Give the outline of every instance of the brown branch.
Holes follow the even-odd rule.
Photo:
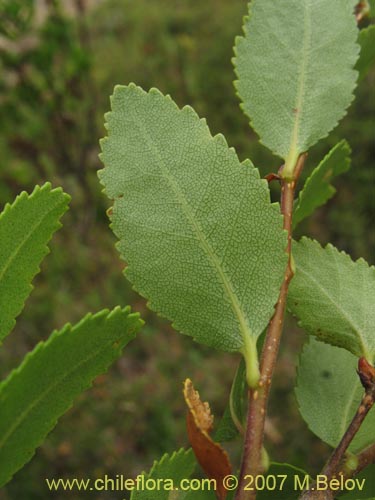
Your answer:
[[[253,500],[256,496],[256,491],[245,491],[245,487],[248,481],[244,476],[261,474],[264,470],[262,463],[262,455],[265,419],[271,382],[277,357],[283,325],[287,295],[289,284],[294,274],[291,259],[292,227],[292,218],[295,187],[308,154],[304,154],[299,157],[292,180],[281,179],[282,184],[281,191],[281,212],[285,218],[283,226],[288,235],[286,252],[289,258],[279,296],[278,301],[275,307],[275,312],[269,324],[262,352],[260,363],[260,379],[257,389],[249,389],[249,406],[243,454],[238,488],[236,493],[235,500]]]
[[[339,469],[343,464],[346,452],[365,419],[375,402],[375,368],[363,358],[359,358],[358,372],[361,382],[365,389],[365,393],[357,410],[353,418],[339,444],[332,454],[327,463],[320,474],[327,477],[327,483],[338,475],[345,475],[344,471]],[[358,466],[350,476],[356,475],[375,459],[375,444],[368,448],[358,456],[359,462]],[[301,496],[301,500],[317,500],[321,498],[321,493],[312,488]],[[326,500],[334,497],[332,493],[328,490],[324,492]]]
[[[354,476],[358,474],[369,465],[375,463],[375,443],[374,443],[368,447],[358,454],[357,459],[358,457],[358,463],[357,467],[354,472],[353,475]]]
[[[326,465],[322,470],[322,474],[330,478],[335,476],[338,472],[339,467],[342,462],[345,453],[358,431],[364,420],[374,403],[374,394],[365,394],[356,413],[342,439],[337,447],[334,451]]]

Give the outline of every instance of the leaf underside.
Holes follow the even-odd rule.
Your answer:
[[[374,332],[375,316],[374,300],[375,296],[375,268],[369,265],[361,258],[354,263],[346,253],[340,252],[330,244],[323,248],[315,241],[303,237],[300,242],[293,242],[293,254],[296,265],[296,273],[289,287],[288,308],[299,320],[300,326],[323,341],[346,349],[359,357],[363,356],[371,362],[375,356],[375,336]]]
[[[119,240],[118,247],[122,257],[128,264],[126,275],[139,293],[150,300],[149,307],[172,321],[176,329],[195,338],[199,342],[228,351],[241,350],[246,342],[254,344],[272,315],[282,280],[286,261],[285,247],[286,240],[278,205],[270,203],[269,187],[249,161],[241,164],[233,149],[228,147],[223,135],[212,137],[205,121],[199,118],[192,108],[184,107],[181,111],[171,98],[153,89],[148,93],[133,84],[126,87],[117,86],[111,101],[113,111],[106,115],[108,135],[102,142],[102,160],[106,166],[99,174],[108,196],[115,199],[112,216],[112,227]]]
[[[0,216],[0,343],[15,325],[15,319],[22,310],[26,299],[32,291],[31,283],[34,277],[39,271],[39,265],[49,250],[47,245],[54,232],[61,227],[59,220],[67,209],[70,197],[59,188],[51,189],[51,184],[47,183],[41,187],[37,185],[31,195],[25,192],[21,193],[11,205],[7,204]]]
[[[347,142],[343,139],[334,147],[329,152],[315,169],[305,183],[295,206],[293,217],[293,226],[296,227],[299,222],[313,213],[317,208],[325,203],[334,196],[336,190],[331,183],[335,177],[347,171],[350,166],[350,158],[351,150]]]
[[[342,438],[357,410],[363,395],[364,391],[356,371],[358,359],[349,352],[343,349],[325,344],[314,339],[310,340],[305,346],[301,355],[298,371],[296,394],[301,414],[313,433],[332,447],[336,447]],[[375,412],[372,408],[348,449],[354,452],[358,452],[375,441]]]
[[[27,355],[21,365],[8,376],[0,385],[0,487],[10,480],[13,474],[32,458],[36,448],[55,425],[58,418],[70,408],[75,397],[89,386],[94,378],[105,371],[113,361],[119,357],[122,349],[135,335],[142,323],[137,314],[129,314],[129,307],[122,310],[118,307],[112,311],[104,310],[94,315],[89,314],[74,326],[66,325],[62,330],[54,332],[46,342],[39,343],[33,351]]]
[[[289,156],[295,160],[299,154],[306,151],[320,139],[326,136],[343,116],[352,100],[357,74],[353,68],[358,57],[359,48],[356,42],[358,32],[353,11],[356,2],[352,0],[295,0],[276,2],[272,0],[253,0],[250,4],[249,16],[245,18],[244,36],[236,39],[234,64],[238,79],[236,87],[243,104],[242,108],[251,120],[251,124],[260,137],[261,142],[278,155],[285,159]]]
[[[374,64],[375,60],[375,25],[370,25],[360,31],[358,39],[358,43],[360,44],[361,50],[359,59],[356,65],[356,69],[358,70],[359,74],[359,80],[363,79]]]

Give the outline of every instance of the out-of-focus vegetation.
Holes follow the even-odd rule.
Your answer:
[[[104,135],[103,120],[114,85],[134,81],[145,88],[154,86],[171,95],[180,105],[191,104],[201,116],[205,116],[213,133],[222,132],[241,158],[250,157],[264,175],[278,167],[281,162],[258,143],[239,107],[233,88],[234,75],[231,63],[233,40],[240,31],[247,1],[228,2],[224,0],[106,0],[89,2],[84,0],[0,0],[0,207],[23,189],[30,190],[37,183],[49,180],[72,195],[71,211],[64,219],[64,227],[54,240],[52,253],[46,260],[35,291],[19,321],[17,329],[7,340],[0,361],[0,375],[4,376],[40,338],[69,320],[73,322],[88,310],[131,303],[141,312],[148,325],[115,367],[94,386],[62,420],[33,459],[0,494],[1,499],[85,498],[83,493],[47,493],[43,477],[95,477],[120,474],[130,477],[147,467],[165,451],[172,451],[186,444],[184,408],[181,392],[183,378],[191,377],[204,398],[209,397],[215,414],[219,417],[224,409],[237,362],[237,357],[212,352],[173,332],[168,324],[147,311],[144,301],[134,294],[121,273],[123,266],[117,255],[105,213],[107,206],[97,179],[99,138]],[[372,263],[375,249],[374,214],[374,104],[373,91],[375,74],[373,70],[355,92],[357,98],[339,127],[310,153],[306,175],[340,138],[347,138],[353,150],[352,169],[336,182],[337,196],[302,225],[298,232],[312,235],[323,243],[330,241],[356,258],[362,255]],[[328,450],[316,442],[300,419],[291,389],[298,350],[303,338],[290,321],[279,364],[267,434],[271,453],[278,460],[319,468]]]

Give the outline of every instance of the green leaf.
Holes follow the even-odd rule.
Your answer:
[[[336,447],[339,443],[357,410],[363,395],[364,391],[356,371],[358,360],[350,353],[343,349],[325,344],[314,339],[310,339],[309,343],[306,344],[301,355],[298,371],[296,394],[302,416],[313,433],[332,447]],[[370,411],[351,444],[349,448],[352,452],[358,452],[375,441],[375,411]]]
[[[375,316],[374,300],[375,296],[375,268],[369,265],[361,258],[354,263],[346,253],[340,252],[330,244],[324,249],[315,241],[303,237],[300,242],[293,242],[293,254],[296,265],[296,273],[289,287],[288,308],[299,320],[300,325],[310,334],[314,335],[323,341],[347,349],[357,356],[363,356],[371,362],[375,355],[375,336],[374,332]]]
[[[71,407],[75,397],[89,386],[94,378],[105,371],[113,361],[119,357],[123,348],[135,335],[142,323],[137,314],[130,314],[130,308],[121,309],[117,307],[112,311],[104,310],[94,315],[89,314],[73,327],[68,324],[62,330],[54,332],[46,342],[39,343],[33,351],[27,355],[21,365],[8,376],[0,385],[0,472],[0,487],[10,480],[13,474],[32,458],[36,448],[55,425],[58,418]]]
[[[301,493],[300,485],[302,485],[305,479],[308,478],[308,474],[301,469],[289,464],[283,463],[271,463],[270,467],[267,472],[265,478],[269,477],[269,483],[265,482],[265,488],[262,488],[257,494],[257,499],[262,500],[288,500],[296,500],[300,497]],[[276,486],[275,490],[272,490],[274,484],[274,478],[276,478]],[[281,485],[281,483],[283,476],[285,479]]]
[[[237,76],[236,88],[243,103],[242,107],[251,120],[251,124],[260,137],[262,143],[287,161],[283,173],[293,170],[298,156],[328,134],[342,117],[352,100],[357,74],[353,68],[358,57],[359,48],[356,42],[358,32],[353,12],[355,1],[347,0],[290,0],[286,2],[276,2],[272,0],[254,0],[250,3],[249,14],[244,23],[244,36],[236,39],[234,64]]]
[[[375,25],[371,25],[366,28],[362,29],[359,34],[358,41],[360,45],[361,49],[359,60],[357,61],[356,68],[359,73],[359,80],[362,80],[366,75],[373,65],[375,61]]]
[[[142,490],[133,490],[130,500],[215,500],[214,483],[201,483],[198,489],[199,483],[194,481],[194,488],[188,491],[182,491],[180,481],[191,477],[196,464],[191,450],[185,451],[183,449],[171,456],[165,454],[159,462],[155,462],[149,474],[145,474],[144,483],[147,478],[166,480],[171,479],[174,483],[161,481],[160,484],[162,489],[159,491],[142,488]],[[264,488],[258,492],[257,497],[261,500],[297,500],[301,492],[298,487],[308,475],[303,470],[288,464],[280,463],[271,463],[270,467],[265,477],[265,481]],[[233,499],[234,491],[228,491],[227,500]],[[253,487],[250,478],[248,482],[248,488]],[[149,482],[149,489],[153,486],[154,482]],[[187,487],[188,483],[184,482],[183,487]],[[277,497],[274,495],[277,491]]]
[[[335,177],[347,171],[350,166],[350,158],[351,150],[347,142],[343,140],[336,145],[324,158],[320,163],[313,171],[311,175],[306,181],[300,194],[294,210],[293,221],[293,226],[296,227],[300,221],[312,214],[317,208],[327,202],[335,194],[336,190],[332,185],[331,182]]]
[[[120,241],[118,246],[122,257],[128,264],[126,274],[138,292],[150,300],[149,307],[172,321],[176,329],[204,344],[228,351],[242,351],[250,362],[248,366],[255,372],[247,377],[254,380],[257,376],[256,340],[272,316],[286,265],[285,244],[286,240],[278,205],[271,204],[267,182],[260,179],[258,171],[248,161],[241,164],[234,150],[228,146],[222,134],[212,137],[205,121],[200,119],[191,107],[186,106],[181,111],[169,96],[164,96],[154,88],[148,93],[132,84],[127,87],[117,86],[112,99],[112,112],[107,115],[108,137],[102,141],[102,159],[106,167],[99,174],[108,196],[115,199],[112,217],[112,228]]]
[[[308,474],[304,471],[291,465],[283,463],[271,463],[268,471],[263,480],[261,477],[257,478],[258,486],[257,499],[262,500],[297,500],[300,496],[302,489],[301,487],[306,480],[308,485],[309,478]],[[195,497],[193,491],[182,497],[177,500],[215,500],[215,494],[211,491],[197,491]],[[254,488],[254,482],[249,476],[246,486],[249,492]],[[229,491],[226,500],[231,500],[234,496],[234,491]]]
[[[0,343],[15,325],[15,319],[23,308],[26,299],[32,291],[31,281],[39,271],[39,266],[44,257],[49,251],[47,245],[54,232],[61,227],[59,220],[67,209],[70,197],[59,188],[51,190],[51,184],[47,183],[41,187],[36,186],[31,196],[24,191],[18,196],[12,205],[7,204],[0,216]]]
[[[153,466],[148,474],[143,473],[144,483],[144,487],[138,488],[134,488],[131,495],[130,500],[181,500],[185,497],[185,493],[180,490],[180,484],[183,479],[188,479],[193,472],[196,465],[194,455],[191,449],[187,450],[181,449],[177,452],[175,452],[171,455],[165,454],[158,463],[155,461]],[[159,480],[159,489],[153,488],[155,481],[151,480]]]
[[[352,491],[339,496],[340,500],[374,500],[375,484],[375,464],[372,464],[368,466],[367,465],[366,469],[356,476],[355,475],[355,480],[362,482],[364,479],[363,489],[356,488]]]
[[[220,442],[230,441],[237,436],[239,432],[238,428],[234,422],[235,419],[239,425],[243,425],[244,419],[244,412],[245,398],[244,398],[246,386],[246,366],[244,360],[242,359],[236,371],[235,377],[232,385],[228,405],[225,411],[215,434],[214,440]]]

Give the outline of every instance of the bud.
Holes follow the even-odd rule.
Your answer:
[[[360,357],[358,363],[358,368],[357,372],[360,378],[363,387],[367,390],[371,389],[375,387],[375,370],[374,366],[367,361],[364,357]]]

